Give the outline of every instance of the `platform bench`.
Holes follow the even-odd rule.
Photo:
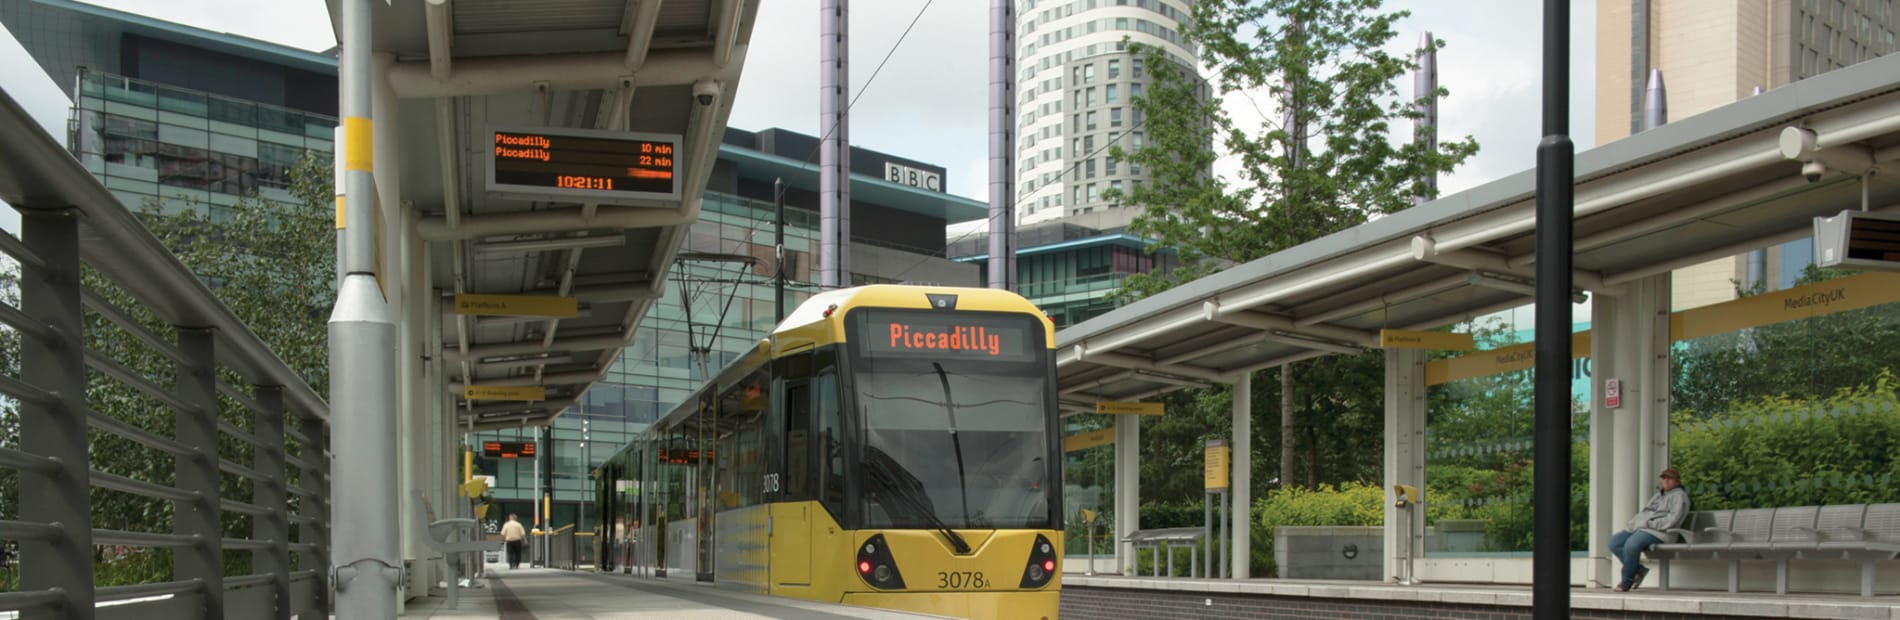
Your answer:
[[[1693,512],[1686,518],[1683,527],[1669,530],[1665,541],[1648,549],[1647,555],[1658,562],[1660,589],[1668,590],[1671,560],[1728,561],[1728,592],[1739,592],[1741,561],[1773,561],[1777,563],[1776,593],[1787,594],[1789,563],[1796,560],[1839,560],[1862,562],[1861,596],[1873,597],[1875,562],[1900,560],[1900,502],[1891,504],[1810,506]]]

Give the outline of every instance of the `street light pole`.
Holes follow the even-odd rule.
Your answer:
[[[1568,488],[1571,458],[1571,388],[1569,375],[1571,352],[1572,219],[1574,215],[1574,147],[1567,133],[1569,62],[1569,0],[1546,0],[1544,4],[1542,118],[1544,134],[1537,150],[1535,240],[1536,271],[1535,298],[1535,364],[1534,387],[1533,617],[1543,620],[1555,620],[1570,616],[1570,494]]]

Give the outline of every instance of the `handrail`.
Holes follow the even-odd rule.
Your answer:
[[[202,580],[193,579],[189,580],[118,586],[100,587],[95,592],[95,597],[100,601],[120,600],[170,594],[182,594],[201,591],[205,585]]]
[[[101,545],[121,545],[166,548],[178,548],[197,547],[204,543],[203,537],[192,535],[173,534],[102,529],[94,529],[92,533],[93,543]]]
[[[160,319],[172,325],[214,329],[219,359],[251,384],[282,386],[292,410],[329,421],[328,405],[301,376],[276,356],[255,332],[218,299],[208,287],[152,235],[134,213],[130,211],[57,142],[9,95],[0,96],[0,143],[8,144],[15,155],[0,163],[0,199],[16,205],[56,203],[82,212],[81,259],[137,300],[147,305]]]
[[[202,407],[186,401],[134,370],[115,361],[92,349],[88,348],[84,353],[86,365],[178,410],[197,412]]]
[[[21,504],[16,520],[0,520],[0,539],[17,541],[25,592],[0,593],[0,610],[51,608],[87,612],[101,601],[190,592],[217,616],[259,617],[270,608],[327,616],[330,589],[323,571],[330,548],[327,518],[329,459],[319,453],[328,434],[328,407],[298,371],[279,358],[126,208],[32,120],[11,96],[0,89],[0,138],[13,156],[0,159],[0,198],[21,214],[20,236],[0,231],[0,251],[19,259],[19,303],[0,302],[0,321],[22,334],[18,374],[0,376],[0,392],[16,398],[15,415],[25,441],[0,449],[0,469],[13,469],[39,495]],[[89,550],[112,545],[171,549],[179,561],[171,582],[95,588]],[[97,528],[88,490],[96,488],[178,503],[173,523]],[[121,470],[88,441],[91,428],[174,457],[177,480],[155,483],[101,470]],[[224,577],[221,568],[229,550],[250,554],[255,575]],[[134,399],[93,411],[89,389],[96,378],[107,379],[113,401],[136,393]],[[252,516],[252,532],[225,539],[219,514]],[[223,473],[244,478],[255,495],[232,495],[217,483]],[[226,435],[248,445],[249,459],[220,458]],[[223,420],[220,403],[237,403],[247,418]],[[269,597],[226,595],[227,589],[266,587]],[[293,573],[284,550],[293,548],[306,569]],[[110,283],[88,289],[82,277],[97,273]],[[154,417],[129,412],[155,400]],[[302,514],[291,514],[290,492],[299,493]],[[294,575],[304,581],[294,594],[283,587]],[[240,377],[226,382],[218,376],[227,369]],[[292,442],[303,446],[297,458],[289,455]]]
[[[170,342],[154,333],[101,295],[90,289],[81,289],[83,305],[99,314],[128,334],[133,336],[157,352],[164,355],[175,363],[189,365],[189,361],[179,351],[174,343]]]
[[[90,474],[92,485],[96,487],[153,498],[189,502],[198,500],[202,497],[199,493],[184,491],[171,487],[94,470]]]
[[[172,439],[164,437],[88,408],[87,412],[87,421],[90,426],[98,429],[181,458],[195,458],[198,451]]]
[[[48,326],[25,315],[22,311],[10,304],[0,303],[0,321],[13,328],[33,338],[44,339],[51,337],[51,331]]]
[[[27,267],[35,269],[45,269],[45,263],[40,257],[25,246],[18,237],[7,231],[0,231],[0,251]]]
[[[65,601],[65,594],[54,591],[33,591],[31,592],[10,592],[0,593],[0,611],[23,611],[57,606]]]
[[[59,472],[59,465],[50,458],[23,452],[9,448],[0,448],[0,466],[8,467],[13,469],[50,475]]]

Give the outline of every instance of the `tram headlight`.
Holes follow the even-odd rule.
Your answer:
[[[1057,553],[1052,543],[1044,536],[1038,534],[1031,548],[1024,575],[1018,587],[1025,589],[1039,588],[1048,584],[1055,574],[1057,566]]]
[[[887,590],[905,589],[905,585],[884,537],[880,534],[871,537],[858,547],[857,564],[858,574],[866,583],[876,589]]]

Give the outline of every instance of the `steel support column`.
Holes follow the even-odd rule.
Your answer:
[[[1015,63],[1015,39],[1016,19],[1013,0],[990,0],[989,130],[989,222],[988,269],[989,287],[1015,291],[1017,286],[1015,235],[1015,168],[1017,104],[1014,86],[1017,77]]]
[[[328,326],[331,377],[330,398],[336,453],[333,482],[336,490],[331,506],[333,585],[337,620],[384,620],[396,617],[398,588],[402,577],[396,478],[398,474],[395,367],[396,326],[376,276],[376,185],[372,174],[375,150],[371,79],[371,0],[341,0],[340,108],[345,137],[337,163],[342,170],[345,210],[343,255],[339,258],[345,272]]]
[[[1140,436],[1139,429],[1140,415],[1115,415],[1114,507],[1114,524],[1116,547],[1117,573],[1126,575],[1131,567],[1139,570],[1134,545],[1124,541],[1139,528],[1139,458]]]
[[[88,436],[86,417],[86,369],[83,356],[81,286],[77,213],[74,209],[20,209],[23,243],[42,263],[21,265],[21,312],[47,328],[56,342],[21,333],[21,380],[50,394],[45,401],[22,399],[18,403],[21,451],[56,459],[53,473],[20,470],[20,497],[33,499],[19,503],[20,520],[30,523],[58,523],[64,525],[64,536],[48,540],[18,540],[21,556],[20,591],[58,591],[64,599],[57,611],[30,611],[23,617],[91,620],[94,616]]]
[[[269,482],[254,482],[252,503],[270,510],[269,514],[252,518],[253,540],[270,541],[270,548],[254,550],[252,554],[253,574],[272,574],[274,612],[270,617],[277,620],[288,620],[291,609],[289,568],[290,564],[286,449],[285,444],[285,419],[282,387],[276,386],[256,386],[253,397],[260,409],[254,413],[254,436],[259,440],[253,455],[253,468],[271,477]]]
[[[180,444],[199,450],[195,456],[175,458],[175,486],[181,491],[198,494],[193,500],[174,501],[174,532],[180,535],[200,537],[197,546],[177,549],[173,551],[174,580],[203,580],[205,618],[224,618],[224,579],[219,468],[219,439],[214,332],[208,329],[181,327],[177,329],[179,352],[186,362],[177,365],[174,390],[178,399],[189,406],[175,411],[175,438]]]
[[[1232,537],[1231,574],[1234,579],[1250,579],[1251,507],[1251,424],[1252,420],[1251,397],[1251,372],[1241,374],[1239,379],[1232,384],[1232,434],[1231,493],[1233,497],[1230,532]]]
[[[1407,485],[1422,491],[1425,487],[1425,425],[1427,406],[1424,370],[1426,355],[1423,350],[1389,349],[1385,353],[1385,458],[1384,477],[1388,490],[1395,485]],[[1384,573],[1386,583],[1417,581],[1410,564],[1424,547],[1423,502],[1403,510],[1396,505],[1397,496],[1394,490],[1389,501],[1384,503]]]

